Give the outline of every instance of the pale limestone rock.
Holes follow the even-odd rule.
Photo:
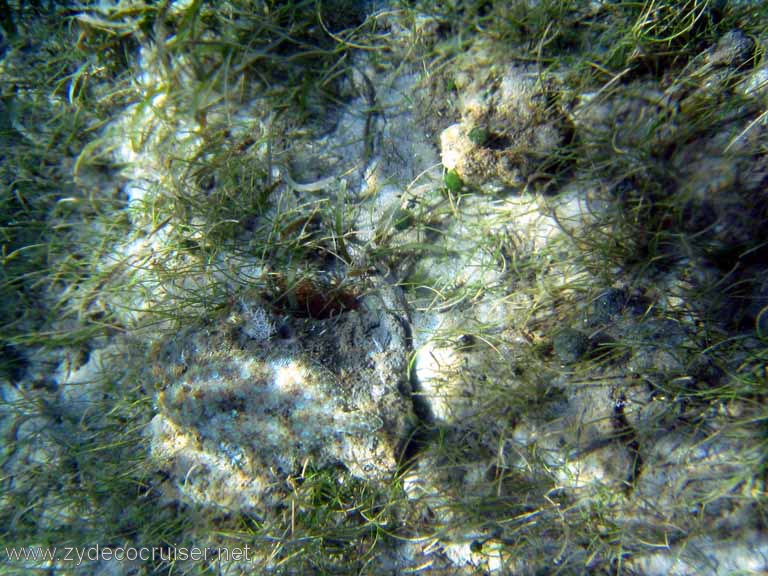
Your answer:
[[[169,343],[159,360],[169,366],[168,384],[158,397],[158,412],[147,431],[153,458],[174,480],[174,489],[193,502],[231,509],[252,509],[279,501],[288,488],[288,477],[300,475],[307,465],[318,468],[343,464],[357,477],[380,480],[395,474],[401,449],[413,424],[409,386],[406,380],[405,330],[398,316],[397,297],[386,295],[386,287],[380,296],[363,297],[359,308],[328,320],[308,320],[296,327],[295,343],[270,345],[264,341],[233,341],[231,336],[194,331]],[[173,361],[183,359],[183,369],[173,369]]]
[[[485,187],[493,190],[510,187],[520,189],[536,171],[541,158],[552,153],[565,142],[567,125],[562,114],[546,104],[547,90],[538,84],[535,75],[522,67],[508,66],[502,71],[483,70],[474,75],[475,80],[464,86],[460,104],[461,122],[448,127],[440,135],[443,166],[449,170],[454,170],[468,186]],[[481,129],[486,138],[473,138],[475,129]]]

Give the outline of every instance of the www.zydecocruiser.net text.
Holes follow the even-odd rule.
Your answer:
[[[181,561],[206,562],[252,561],[253,548],[246,545],[242,547],[217,547],[213,548],[185,547],[114,547],[96,545],[85,547],[38,547],[4,548],[5,559],[11,562],[42,562],[82,564],[87,562],[112,561],[176,562]]]

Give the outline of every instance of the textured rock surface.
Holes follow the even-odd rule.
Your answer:
[[[392,289],[383,289],[390,294],[365,296],[359,307],[331,319],[298,321],[291,327],[295,337],[289,341],[238,339],[226,331],[193,331],[165,345],[156,364],[166,384],[158,399],[159,412],[149,429],[153,457],[175,479],[174,483],[186,497],[198,502],[235,509],[257,507],[261,502],[276,503],[286,488],[286,479],[306,466],[321,467],[343,464],[357,477],[380,480],[395,473],[399,455],[413,421],[409,387],[405,378],[407,346],[405,328]],[[250,331],[250,316],[243,328]]]
[[[472,82],[465,86],[459,107],[461,122],[446,128],[440,136],[443,166],[454,171],[470,186],[510,187],[519,189],[525,186],[537,170],[542,158],[567,141],[569,129],[563,117],[556,108],[548,104],[547,89],[538,85],[536,72],[512,65],[500,70],[491,67],[474,71]]]

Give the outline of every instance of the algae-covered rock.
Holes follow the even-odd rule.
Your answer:
[[[243,348],[228,335],[202,332],[190,333],[165,347],[162,357],[167,384],[157,398],[159,411],[149,428],[153,458],[176,480],[179,492],[192,501],[235,509],[251,508],[277,502],[286,489],[286,480],[309,465],[316,468],[342,464],[356,477],[375,480],[392,475],[397,469],[399,452],[413,421],[406,375],[405,328],[392,306],[392,298],[369,296],[363,299],[359,308],[327,320],[308,319],[294,325],[297,336],[288,343],[270,345],[264,341],[245,341]]]
[[[742,64],[754,54],[755,48],[755,44],[754,40],[741,30],[735,29],[726,33],[718,40],[717,44],[710,52],[707,59],[709,64],[715,66],[738,66]]]
[[[627,305],[629,301],[628,295],[626,291],[618,288],[610,288],[599,294],[590,304],[586,312],[584,320],[587,325],[599,325],[610,321],[616,318],[624,309]]]
[[[569,129],[563,114],[550,104],[546,88],[539,85],[535,74],[523,67],[510,66],[502,70],[485,70],[477,75],[476,80],[467,86],[459,106],[462,117],[461,122],[445,129],[440,136],[443,165],[449,170],[454,170],[469,186],[523,187],[530,176],[542,168],[542,159],[567,142]]]
[[[563,364],[570,364],[575,362],[582,358],[589,351],[590,345],[589,338],[584,334],[574,329],[567,328],[556,335],[553,340],[553,349],[555,354]]]

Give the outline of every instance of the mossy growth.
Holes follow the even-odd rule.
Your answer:
[[[461,192],[464,187],[464,183],[458,174],[454,170],[450,170],[445,173],[444,179],[444,183],[447,190],[451,193],[456,194]]]
[[[468,136],[471,142],[477,146],[481,147],[488,143],[490,139],[490,133],[485,126],[475,126],[469,131]]]

